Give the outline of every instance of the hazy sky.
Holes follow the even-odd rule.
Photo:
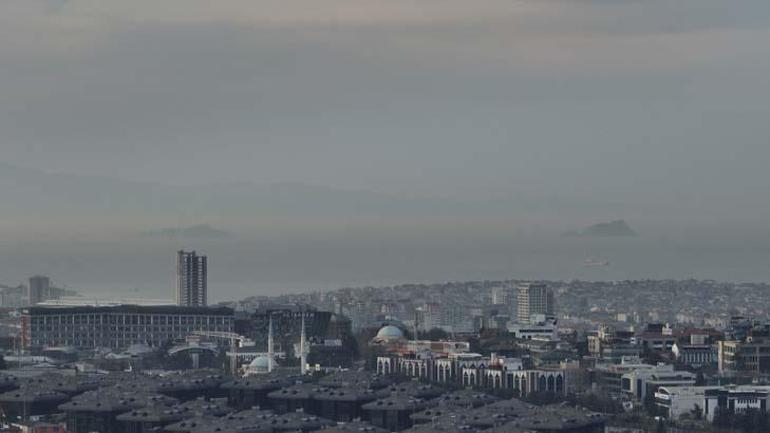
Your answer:
[[[770,183],[766,170],[770,152],[770,2],[765,0],[206,0],[2,0],[0,8],[0,161],[54,171],[93,174],[184,184],[220,181],[293,181],[403,193],[438,194],[504,193],[514,190],[621,197],[694,197],[724,199],[736,194],[765,194]]]
[[[617,278],[694,277],[766,281],[770,209],[770,0],[0,0],[0,196],[5,207],[0,218],[0,282],[20,281],[37,272],[86,290],[141,289],[162,297],[171,293],[175,244],[136,237],[142,229],[204,222],[232,230],[234,214],[253,225],[249,239],[190,243],[211,256],[211,276],[217,299],[289,288],[470,278]],[[295,182],[408,195],[457,196],[405,203],[378,198],[344,198],[311,189],[285,195],[272,192],[252,193],[253,185],[210,186],[206,195],[184,185],[232,181]],[[638,239],[559,239],[562,230],[623,217],[642,234]],[[170,187],[67,176],[48,176],[4,164],[55,172],[94,175],[178,185]],[[586,256],[611,260],[612,267],[584,268]],[[116,226],[123,226],[127,240],[110,239]],[[708,223],[707,237],[686,231]],[[552,238],[530,238],[537,226]]]

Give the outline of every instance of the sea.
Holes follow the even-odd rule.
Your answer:
[[[41,274],[50,276],[55,284],[75,290],[84,296],[102,299],[172,299],[175,280],[175,252],[179,249],[193,249],[209,257],[209,291],[212,302],[309,291],[328,291],[343,287],[386,286],[409,283],[519,279],[604,281],[638,279],[706,279],[734,282],[770,282],[770,239],[766,236],[728,236],[722,233],[712,236],[676,234],[610,238],[563,237],[558,234],[496,233],[455,230],[450,233],[370,235],[340,233],[290,236],[233,236],[222,239],[153,239],[138,237],[103,239],[17,239],[0,243],[0,284],[11,285],[23,284],[30,275]]]

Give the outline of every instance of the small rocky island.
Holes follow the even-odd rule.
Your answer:
[[[580,231],[569,231],[564,233],[563,236],[582,237],[629,237],[639,235],[623,220],[617,220],[609,222],[594,224]]]

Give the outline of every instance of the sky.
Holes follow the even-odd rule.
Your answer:
[[[584,196],[692,198],[724,200],[741,191],[763,191],[770,183],[764,172],[770,153],[770,5],[766,0],[388,0],[229,0],[213,2],[204,0],[4,0],[0,6],[0,162],[64,173],[92,174],[184,185],[234,181],[273,182],[295,181],[408,195],[467,196],[504,194],[521,190]]]
[[[0,281],[21,281],[32,273],[46,273],[73,285],[137,287],[152,291],[169,285],[175,242],[159,246],[135,235],[146,229],[205,223],[233,231],[237,219],[252,223],[252,244],[205,244],[213,254],[212,276],[238,293],[251,293],[253,283],[267,288],[383,282],[497,277],[576,278],[706,277],[720,279],[770,279],[766,265],[770,239],[765,223],[770,217],[770,1],[761,0],[1,0],[0,5],[0,175],[3,212],[0,216]],[[644,249],[632,240],[567,240],[558,238],[560,231],[622,218],[643,235]],[[278,182],[426,201],[419,203],[301,188],[297,196],[243,190]],[[610,275],[588,275],[580,264],[589,255],[613,261]],[[262,202],[239,206],[251,197],[277,197],[277,206],[295,214],[255,214]],[[147,212],[196,201],[195,185],[208,185],[199,212],[183,204],[160,216]],[[333,197],[342,214],[319,211],[318,197]],[[528,237],[540,223],[553,238],[546,242]],[[712,237],[705,240],[686,229],[707,223]],[[379,212],[384,203],[395,203],[406,212]],[[108,238],[120,225],[130,241]],[[83,208],[83,215],[63,214],[66,206]],[[141,264],[141,272],[124,267],[126,261]],[[514,219],[516,210],[527,211],[528,218]],[[362,201],[376,210],[360,211]]]

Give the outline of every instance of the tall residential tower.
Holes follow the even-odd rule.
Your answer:
[[[188,252],[180,250],[177,254],[177,291],[176,296],[177,304],[181,306],[207,306],[207,256],[198,256],[195,251]]]
[[[554,298],[553,293],[545,284],[533,283],[529,283],[519,285],[516,292],[517,322],[522,323],[533,323],[536,316],[540,315],[551,318],[554,314]]]

